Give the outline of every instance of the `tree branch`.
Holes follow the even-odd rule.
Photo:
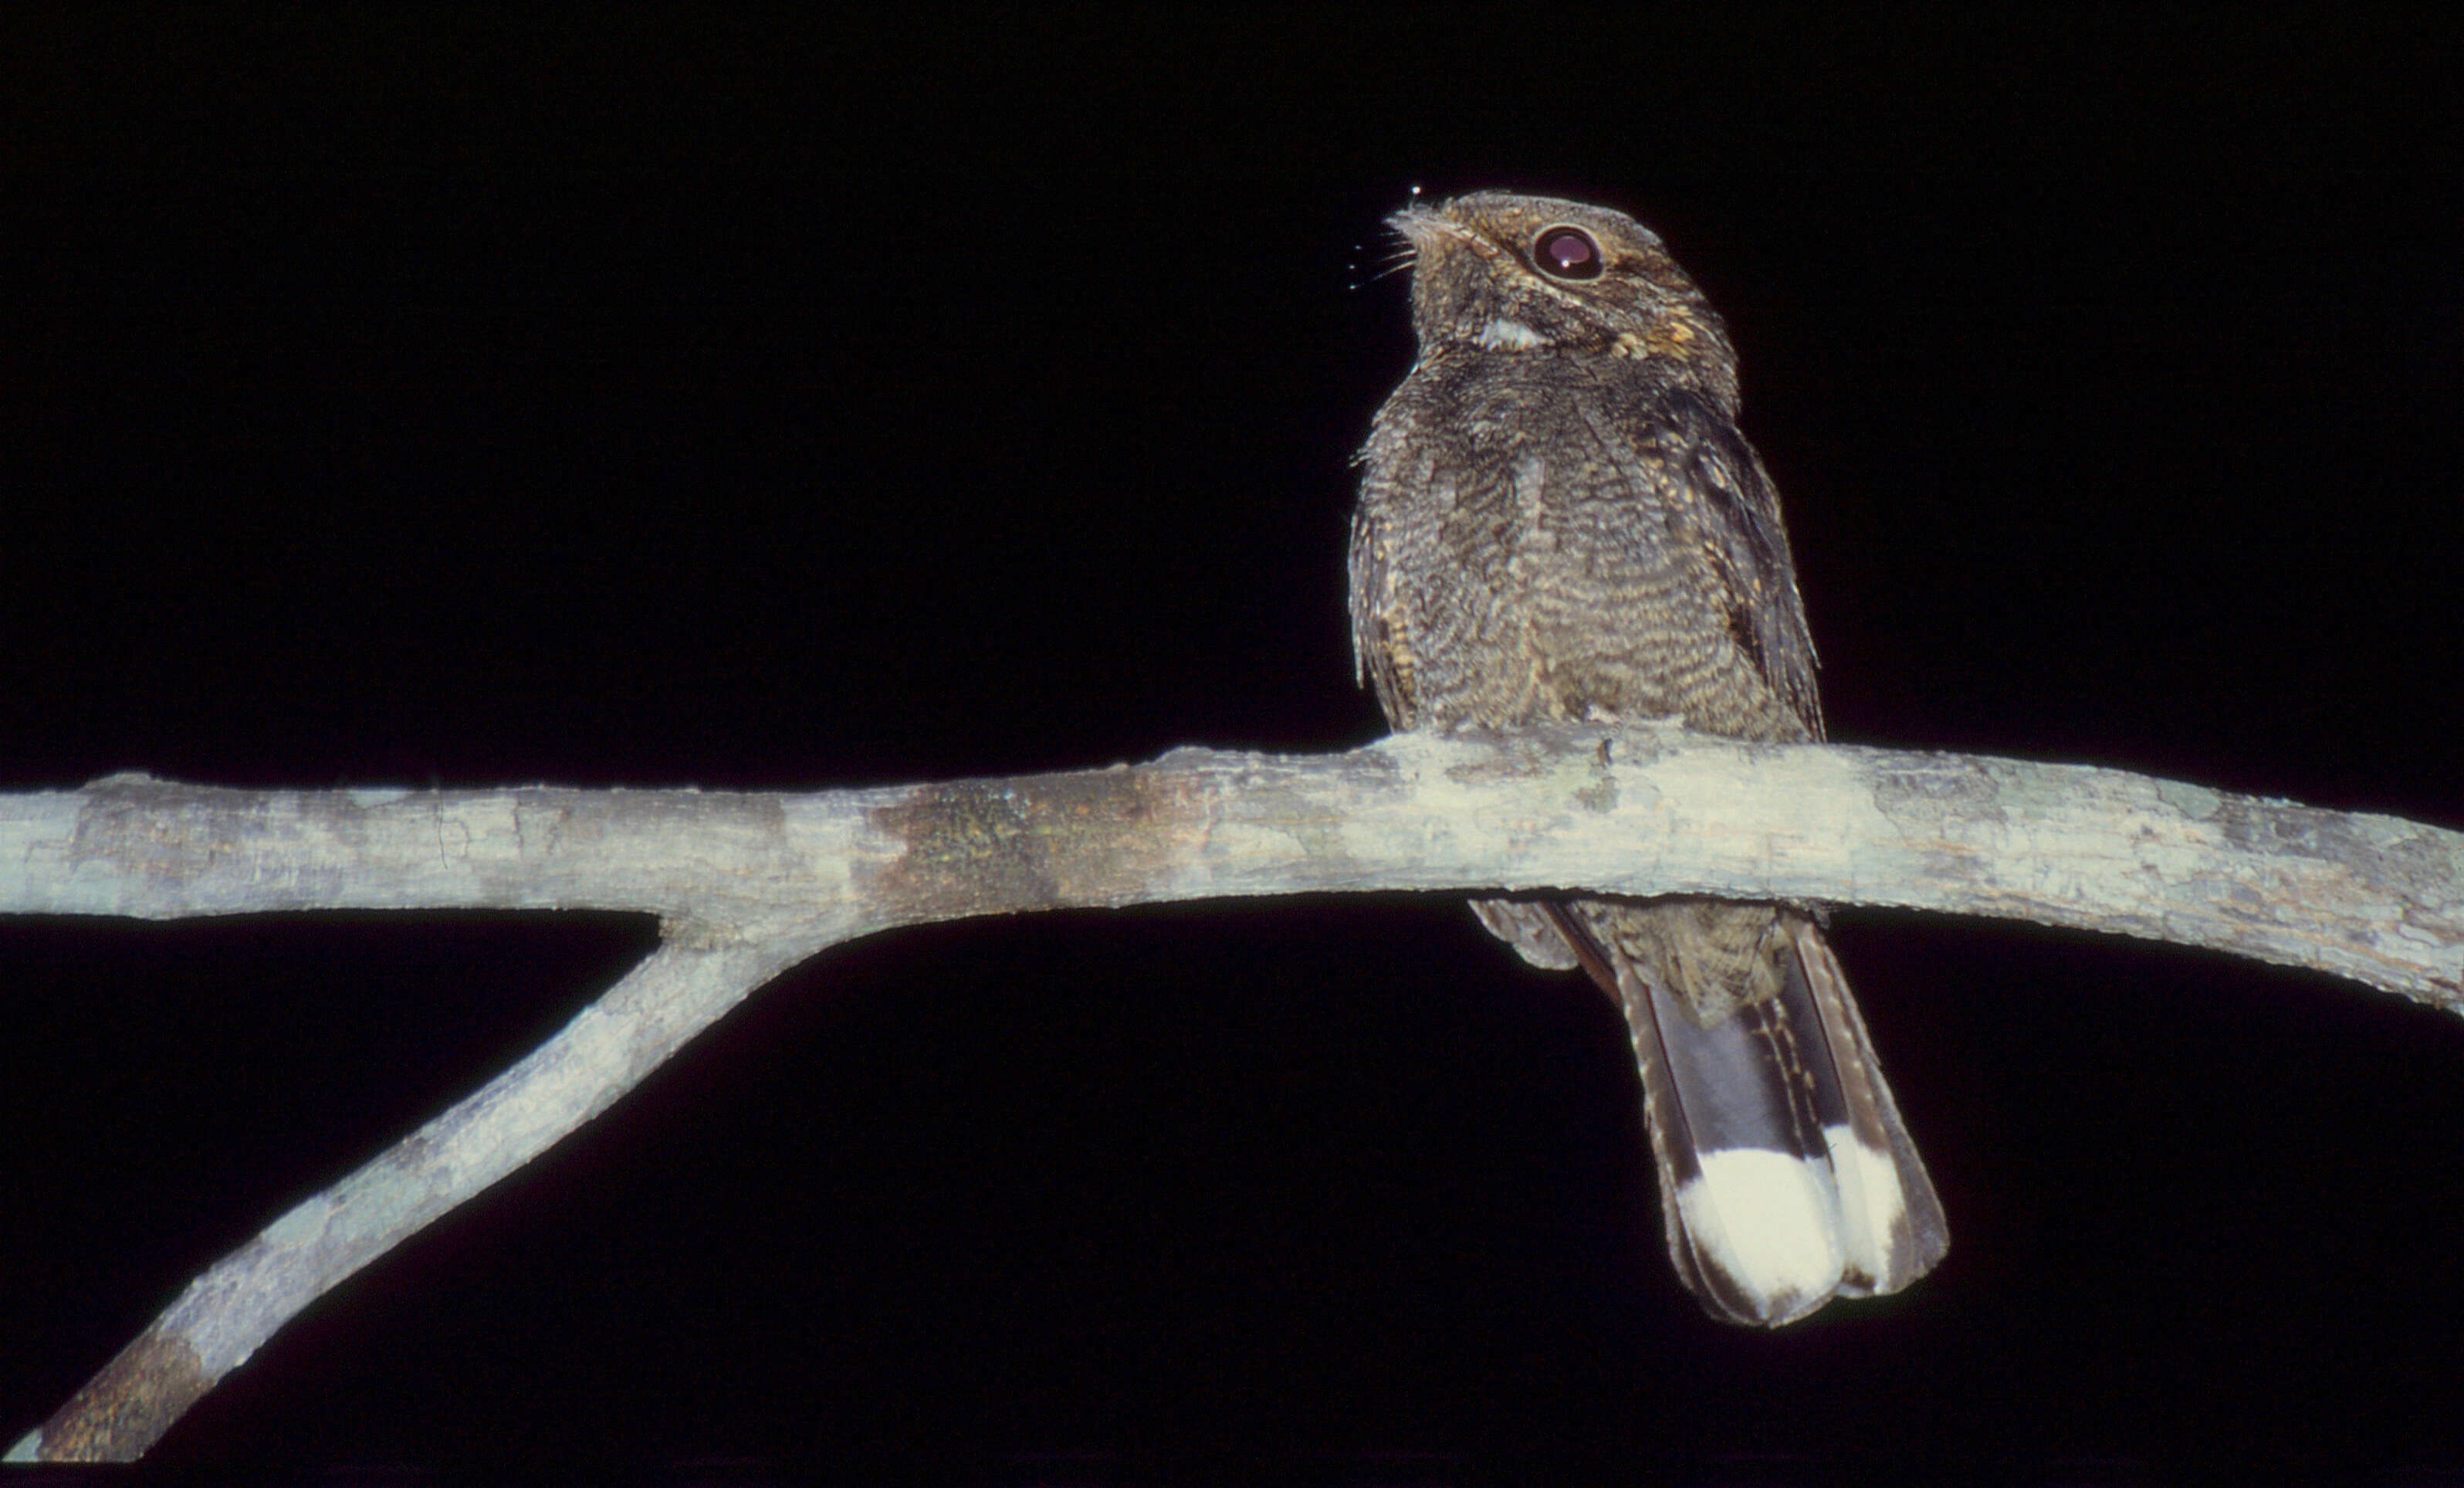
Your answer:
[[[180,917],[340,908],[622,909],[660,916],[663,946],[542,1047],[368,1165],[293,1210],[210,1270],[7,1459],[133,1459],[313,1299],[595,1116],[757,987],[828,945],[899,925],[1029,910],[1278,895],[1384,890],[1559,889],[1820,900],[2012,918],[2186,944],[2330,972],[2464,1012],[2464,833],[2382,816],[2334,812],[2099,768],[1840,746],[1736,744],[1665,728],[1576,726],[1498,735],[1401,735],[1340,756],[1277,757],[1184,748],[1146,766],[794,796],[666,790],[249,791],[115,776],[79,790],[0,797],[0,913]]]

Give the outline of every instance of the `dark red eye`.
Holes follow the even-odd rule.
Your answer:
[[[1604,259],[1596,242],[1590,234],[1577,228],[1560,225],[1543,230],[1533,241],[1533,256],[1544,272],[1564,279],[1584,280],[1597,278],[1603,270]]]

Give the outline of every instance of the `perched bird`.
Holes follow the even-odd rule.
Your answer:
[[[1654,233],[1621,212],[1569,201],[1482,191],[1391,219],[1410,247],[1418,363],[1378,412],[1366,447],[1350,552],[1351,617],[1356,663],[1397,729],[1679,718],[1690,728],[1755,742],[1821,740],[1815,655],[1773,486],[1739,428],[1736,358],[1721,321]],[[1683,898],[1489,899],[1471,906],[1486,927],[1538,966],[1585,970],[1624,1011],[1637,1053],[1669,1250],[1679,1276],[1715,1318],[1775,1326],[1805,1317],[1834,1298],[1897,1292],[1942,1258],[1948,1235],[1937,1196],[1902,1122],[1815,906]]]

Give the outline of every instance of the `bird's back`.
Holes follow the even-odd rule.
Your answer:
[[[1698,395],[1661,384],[1645,367],[1605,358],[1468,349],[1424,361],[1381,410],[1368,446],[1352,565],[1354,644],[1391,722],[1399,727],[1467,723],[1496,727],[1610,715],[1632,720],[1679,717],[1702,731],[1766,741],[1820,737],[1811,645],[1771,483],[1724,413]]]

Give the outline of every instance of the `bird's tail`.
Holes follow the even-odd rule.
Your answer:
[[[1670,907],[1587,901],[1513,905],[1539,914],[1626,1014],[1640,1070],[1646,1125],[1659,1172],[1668,1248],[1680,1277],[1716,1318],[1774,1327],[1806,1317],[1834,1298],[1895,1293],[1929,1270],[1946,1253],[1948,1232],[1938,1198],[1898,1112],[1850,989],[1819,926],[1800,911],[1773,906],[1771,947],[1777,989],[1732,1006],[1713,1007],[1681,988],[1644,947],[1667,926],[1656,921],[1640,935],[1628,917],[1667,915]]]

